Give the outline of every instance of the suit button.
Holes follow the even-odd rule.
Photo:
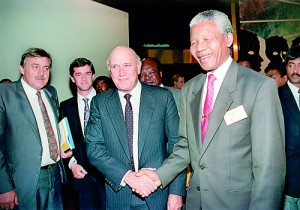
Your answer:
[[[198,186],[196,187],[197,191],[200,191],[200,187]]]
[[[201,170],[204,170],[205,169],[205,165],[203,164],[201,164],[200,167]]]

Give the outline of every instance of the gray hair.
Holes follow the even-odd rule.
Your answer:
[[[234,33],[234,31],[230,21],[227,15],[222,12],[215,10],[209,10],[201,12],[194,17],[191,21],[189,27],[190,25],[190,29],[195,25],[201,22],[208,21],[210,21],[215,22],[221,31],[222,34]]]

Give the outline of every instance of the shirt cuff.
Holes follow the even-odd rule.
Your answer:
[[[71,165],[72,167],[73,162],[77,163],[77,161],[74,156],[72,156],[68,164],[69,169],[71,169]]]
[[[126,184],[124,181],[125,178],[130,171],[131,173],[131,170],[127,171],[127,172],[123,177],[120,184],[123,188],[124,186],[125,188]]]

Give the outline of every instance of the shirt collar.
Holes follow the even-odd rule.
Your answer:
[[[288,85],[293,93],[298,93],[299,88],[298,88],[294,85],[288,80],[287,84],[288,82]]]
[[[78,100],[81,101],[82,101],[83,98],[88,98],[90,102],[91,100],[96,94],[96,92],[94,88],[93,87],[89,94],[85,97],[81,96],[78,92],[77,94]]]
[[[32,98],[36,97],[37,90],[33,88],[29,85],[28,85],[24,79],[23,80],[23,76],[21,79],[21,83],[24,89],[24,90],[28,96],[32,97]],[[41,92],[43,91],[41,90],[40,90]]]
[[[213,72],[208,72],[207,77],[211,74],[215,74],[214,75],[218,81],[223,81],[224,78],[226,74],[233,59],[229,56],[227,60],[218,68],[212,73]]]
[[[141,83],[138,81],[136,86],[134,88],[130,93],[132,96],[133,97],[139,96],[141,92]],[[128,94],[124,92],[118,90],[118,91],[120,98],[124,98],[125,94]]]

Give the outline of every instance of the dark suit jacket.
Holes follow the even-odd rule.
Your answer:
[[[285,194],[296,198],[300,198],[300,112],[298,106],[292,93],[287,83],[285,85],[279,88],[279,95],[281,103],[284,116],[285,128],[285,146],[287,161],[287,168],[285,184]]]
[[[36,120],[32,108],[23,88],[20,80],[9,84],[0,84],[0,123],[1,121],[0,132],[0,193],[4,193],[15,189],[16,190],[19,202],[19,207],[28,208],[32,208],[25,205],[35,198],[35,195],[41,166],[42,154],[42,146],[39,132]],[[53,87],[44,88],[45,95],[47,95],[57,122],[58,120],[58,103],[56,91]],[[63,166],[60,163],[61,170],[61,174],[64,174]]]
[[[122,187],[120,184],[123,177],[131,168],[127,137],[123,113],[117,89],[111,89],[94,97],[92,101],[90,119],[87,128],[87,133],[86,137],[88,158],[97,169],[104,174],[106,181],[107,209],[130,209],[132,191],[128,186]],[[178,112],[174,100],[170,91],[166,89],[142,84],[139,115],[139,131],[138,146],[139,168],[158,168],[173,150],[173,146],[178,140]],[[159,189],[148,197],[147,196],[146,201],[150,209],[159,210],[166,209],[168,194],[185,195],[185,174],[181,174],[177,179],[170,184],[165,190]]]
[[[179,134],[179,143],[174,147],[174,152],[157,171],[163,185],[168,184],[178,172],[191,163],[193,172],[187,194],[187,209],[208,209],[217,210],[228,209],[233,210],[250,209],[255,210],[262,209],[277,210],[280,204],[284,183],[286,165],[284,147],[284,127],[283,116],[275,81],[265,76],[243,67],[232,61],[223,81],[215,102],[203,145],[201,141],[201,110],[202,90],[207,74],[200,74],[185,84],[182,89]],[[233,120],[233,123],[227,125],[224,119],[227,112],[242,105],[248,117],[242,120]]]
[[[82,166],[88,173],[83,179],[74,178],[72,173],[72,181],[73,187],[75,191],[88,192],[92,190],[95,185],[95,181],[92,179],[94,178],[104,185],[104,178],[89,162],[87,158],[86,151],[86,147],[84,141],[84,137],[81,126],[80,121],[78,108],[77,97],[73,97],[60,103],[60,118],[67,117],[74,142],[76,148],[73,150],[73,154],[76,159],[78,164]]]

